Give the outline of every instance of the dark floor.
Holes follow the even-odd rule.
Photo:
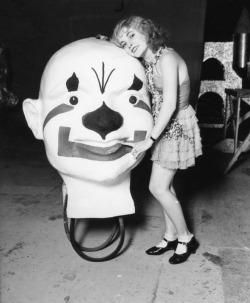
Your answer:
[[[184,264],[173,266],[168,263],[171,251],[157,257],[152,257],[145,254],[146,249],[159,241],[164,231],[162,214],[158,204],[149,193],[147,188],[150,171],[150,162],[147,155],[139,166],[132,173],[131,189],[136,205],[136,214],[124,218],[126,233],[124,245],[119,255],[110,261],[98,263],[89,262],[80,258],[73,249],[64,232],[62,214],[61,180],[57,172],[49,165],[44,150],[43,142],[36,140],[26,125],[20,108],[6,112],[0,111],[0,138],[1,142],[0,157],[1,174],[0,183],[0,199],[1,207],[0,220],[1,286],[0,303],[61,303],[65,302],[74,303],[190,303],[224,303],[250,302],[250,219],[249,195],[250,183],[250,152],[243,153],[228,175],[221,174],[233,154],[215,151],[213,147],[222,140],[222,129],[201,129],[205,154],[199,158],[195,167],[177,173],[175,186],[186,216],[190,228],[195,234],[200,244],[198,251]],[[105,231],[96,227],[90,238],[96,242]]]

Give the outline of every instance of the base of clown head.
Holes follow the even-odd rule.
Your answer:
[[[140,163],[144,155],[142,153],[136,160],[131,153],[132,147],[128,146],[126,142],[134,143],[145,139],[150,136],[153,125],[149,96],[146,87],[145,71],[139,60],[127,55],[125,51],[111,42],[92,38],[87,38],[72,43],[64,47],[54,54],[47,64],[42,76],[38,100],[26,99],[23,103],[23,110],[28,124],[36,138],[44,141],[47,156],[49,161],[62,177],[67,187],[68,199],[67,214],[69,218],[104,218],[127,215],[135,212],[134,204],[130,191],[130,171]]]
[[[65,190],[64,191],[65,195],[64,196],[64,210],[63,215],[64,227],[66,235],[75,251],[80,257],[88,261],[95,262],[101,262],[110,260],[117,256],[118,253],[121,249],[123,245],[125,237],[125,229],[123,219],[122,217],[115,217],[116,221],[111,232],[106,240],[97,246],[93,247],[87,247],[80,244],[76,241],[75,236],[75,227],[76,219],[71,219],[69,220],[66,213],[68,196]],[[112,251],[108,250],[108,255],[106,252],[106,255],[99,257],[90,256],[89,254],[86,254],[86,252],[95,252],[100,251],[105,249],[114,243],[115,240],[118,243]],[[64,188],[64,184],[63,187]]]
[[[123,173],[115,179],[103,182],[94,182],[89,180],[81,181],[83,180],[78,180],[67,175],[61,174],[64,181],[68,198],[67,214],[68,218],[99,218],[116,217],[135,213],[135,209],[134,202],[131,195],[130,188],[130,179],[131,171],[123,172]],[[133,156],[130,152],[129,156],[131,159],[131,164],[136,162]],[[143,155],[139,156],[142,160]]]

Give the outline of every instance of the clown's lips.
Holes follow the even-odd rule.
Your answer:
[[[70,127],[59,127],[58,148],[58,156],[67,157],[83,158],[86,159],[98,161],[113,161],[120,158],[125,155],[131,152],[132,148],[133,147],[118,143],[111,146],[105,147],[101,147],[88,145],[76,142],[69,141]],[[139,139],[142,140],[146,138],[146,132],[142,132],[144,137]]]

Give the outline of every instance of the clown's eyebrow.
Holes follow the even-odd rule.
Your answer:
[[[75,73],[73,73],[71,77],[66,81],[66,86],[69,92],[72,91],[77,91],[78,89],[79,81]]]
[[[43,129],[44,129],[47,123],[54,117],[60,114],[70,111],[74,109],[74,106],[70,106],[65,104],[60,104],[60,105],[54,108],[49,112],[44,121],[43,125]]]
[[[143,84],[143,83],[140,79],[135,76],[137,75],[134,75],[133,83],[132,84],[128,89],[129,90],[134,90],[138,91],[142,88]]]

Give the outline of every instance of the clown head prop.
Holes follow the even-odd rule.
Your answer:
[[[50,163],[60,174],[66,185],[68,196],[67,214],[69,218],[101,218],[117,216],[134,213],[134,204],[130,191],[130,171],[143,159],[143,153],[136,160],[131,153],[130,143],[141,141],[149,136],[153,123],[148,95],[145,83],[145,73],[141,63],[110,42],[93,38],[87,38],[67,45],[54,54],[48,63],[43,74],[41,82],[38,100],[26,99],[23,103],[23,108],[26,120],[35,137],[44,141],[47,156]]]

